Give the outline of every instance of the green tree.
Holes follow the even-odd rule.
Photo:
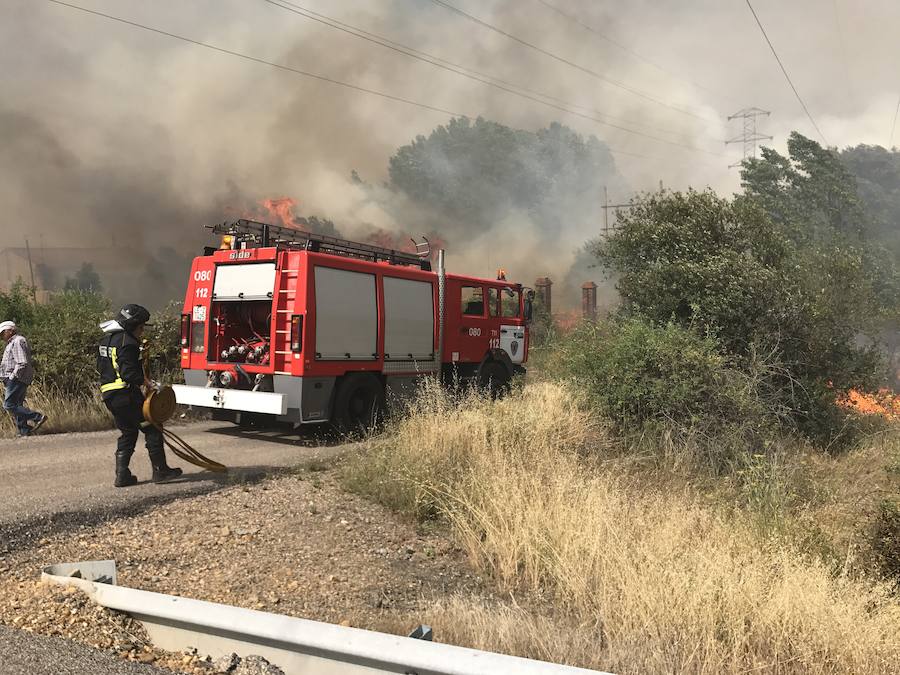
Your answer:
[[[879,337],[888,354],[897,352],[897,327],[900,323],[900,173],[900,153],[873,146],[858,146],[839,153],[822,147],[817,143],[795,132],[788,140],[788,158],[767,147],[760,158],[745,162],[742,177],[747,197],[761,204],[773,220],[798,246],[799,258],[810,280],[829,299],[818,308],[839,324],[851,321],[857,332]]]
[[[794,199],[781,199],[776,189],[767,184],[752,195],[723,200],[710,191],[649,194],[622,216],[616,233],[594,248],[601,262],[616,274],[626,313],[641,315],[662,326],[671,321],[713,337],[747,369],[753,368],[758,354],[765,353],[778,365],[768,368],[766,400],[777,400],[786,407],[804,432],[830,442],[840,432],[842,420],[833,389],[874,385],[878,360],[873,350],[858,346],[856,336],[869,325],[878,304],[863,249],[847,245],[842,234],[836,240],[823,236],[824,244],[797,223]],[[839,227],[846,221],[839,206],[819,211],[819,226]],[[776,159],[760,168],[773,176],[781,163]],[[769,215],[774,209],[783,223]]]
[[[772,148],[763,148],[760,159],[752,158],[745,161],[741,174],[745,195],[759,202],[766,210],[771,218],[797,241],[816,239],[828,241],[839,234],[849,241],[857,241],[864,237],[866,229],[866,214],[858,195],[854,178],[835,152],[796,132],[792,132],[787,143],[789,156],[783,156]]]
[[[31,288],[25,284],[23,280],[18,279],[7,293],[0,291],[0,321],[12,320],[20,326],[27,325],[32,322],[35,312],[35,306],[32,299]]]
[[[866,233],[868,241],[874,245],[883,247],[892,254],[894,261],[900,253],[900,150],[888,150],[879,146],[860,145],[840,151],[840,160],[855,178],[860,201],[865,207],[868,216]]]
[[[473,122],[467,119],[453,119],[445,126],[438,126],[428,137],[419,136],[413,142],[398,149],[389,164],[390,186],[433,211],[453,220],[466,234],[476,234],[505,217],[512,209],[522,210],[551,233],[565,220],[582,222],[597,215],[603,183],[617,180],[614,161],[606,145],[594,137],[585,138],[565,126],[555,123],[536,132],[517,130],[479,117]]]

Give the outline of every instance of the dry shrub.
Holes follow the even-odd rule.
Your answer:
[[[456,644],[489,651],[502,651],[522,657],[570,665],[584,664],[585,655],[600,651],[595,624],[580,625],[571,617],[565,619],[540,614],[514,603],[503,603],[465,595],[456,595],[449,598],[426,601],[427,606],[417,611],[417,618],[436,629],[435,639],[443,643]],[[377,624],[377,629],[384,632],[402,634],[410,630],[407,616],[385,614]]]
[[[534,610],[526,618],[507,609],[470,608],[470,612],[506,612],[504,621],[520,622],[522,631],[482,629],[492,621],[451,621],[454,640],[495,650],[550,658],[615,672],[891,672],[900,660],[900,608],[887,585],[841,571],[776,540],[763,538],[740,514],[700,502],[688,488],[664,490],[639,481],[616,461],[603,462],[608,437],[579,404],[578,397],[562,385],[541,382],[497,403],[469,396],[457,405],[431,386],[412,411],[348,470],[350,483],[413,513],[444,518],[476,567],[507,591],[521,595]],[[552,624],[554,637],[523,645],[522,635],[538,636]],[[548,646],[562,639],[565,655]],[[580,630],[578,641],[563,637]]]

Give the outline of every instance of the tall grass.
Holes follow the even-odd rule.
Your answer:
[[[458,404],[430,385],[410,413],[345,469],[349,486],[418,516],[443,518],[475,566],[522,605],[493,606],[461,599],[434,610],[438,630],[461,643],[623,673],[638,672],[895,672],[900,659],[900,607],[888,586],[809,554],[787,540],[764,537],[743,510],[718,508],[687,484],[650,478],[627,468],[610,433],[580,406],[577,395],[561,384],[539,383],[497,402],[472,396]]]
[[[44,387],[36,385],[29,387],[26,407],[48,414],[48,422],[39,430],[41,434],[104,430],[113,428],[112,417],[101,401],[90,395],[66,393],[50,385]],[[11,417],[3,411],[0,414],[0,436],[11,437],[15,435],[16,429]]]

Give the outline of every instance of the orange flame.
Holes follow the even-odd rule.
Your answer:
[[[885,388],[875,393],[867,393],[852,389],[838,399],[838,405],[864,415],[879,415],[889,420],[900,420],[900,396]]]
[[[297,215],[295,211],[298,205],[297,201],[290,197],[284,196],[280,197],[261,199],[259,203],[243,213],[241,217],[249,218],[296,229],[317,231],[313,224],[306,219]],[[403,252],[416,253],[416,247],[409,234],[389,231],[379,228],[371,227],[367,233],[354,238],[359,241]],[[427,237],[431,244],[431,255],[432,259],[436,258],[437,251],[445,246],[445,240],[434,233],[429,233]],[[335,236],[344,236],[338,231]],[[227,212],[233,211],[229,208]]]
[[[294,209],[296,205],[296,201],[289,197],[280,197],[276,198],[265,199],[260,202],[261,206],[266,209],[271,220],[277,220],[276,224],[280,224],[286,227],[295,227],[295,218]]]

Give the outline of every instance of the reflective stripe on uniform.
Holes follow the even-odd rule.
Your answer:
[[[111,361],[113,369],[116,375],[116,378],[113,382],[101,385],[100,390],[102,394],[110,391],[125,389],[129,386],[125,381],[121,379],[117,358],[117,347],[108,346],[107,348],[109,357]]]

